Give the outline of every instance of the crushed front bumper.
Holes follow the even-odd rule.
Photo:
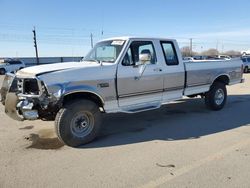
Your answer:
[[[18,97],[17,92],[17,86],[15,78],[15,75],[7,73],[5,77],[0,91],[2,104],[5,105],[5,113],[11,118],[18,121],[29,120],[33,120],[38,119],[38,114],[37,110],[33,110],[33,103],[28,101],[27,99],[20,100]]]

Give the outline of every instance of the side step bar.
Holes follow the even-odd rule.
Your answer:
[[[132,109],[127,110],[123,109],[122,112],[127,113],[133,113],[144,112],[145,111],[158,109],[162,106],[160,105],[156,105],[158,106],[151,106],[143,107]]]

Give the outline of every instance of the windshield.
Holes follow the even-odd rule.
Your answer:
[[[105,62],[109,62],[114,63],[119,55],[124,45],[125,41],[121,40],[112,40],[110,41],[105,41],[97,43],[94,47],[86,56],[83,60],[84,61],[90,61]]]

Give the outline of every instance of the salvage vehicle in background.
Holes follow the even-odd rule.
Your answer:
[[[250,55],[250,50],[243,50],[245,51],[241,51],[241,55],[243,56]]]
[[[3,59],[1,60],[0,61],[0,75],[4,75],[5,73],[9,72],[13,73],[25,67],[25,65],[22,61],[14,59]]]
[[[99,41],[83,60],[85,61],[78,63],[62,63],[29,67],[18,71],[16,75],[6,74],[1,91],[2,104],[5,104],[5,111],[7,115],[16,120],[55,119],[55,126],[56,132],[60,140],[67,145],[75,147],[89,142],[96,138],[101,128],[102,120],[101,118],[103,113],[115,113],[119,112],[130,113],[135,113],[159,108],[163,105],[175,100],[179,100],[185,96],[200,96],[205,99],[205,103],[209,109],[217,111],[222,109],[226,103],[227,97],[227,91],[226,86],[242,82],[243,66],[241,60],[216,61],[206,62],[208,61],[183,62],[181,54],[176,40],[160,38],[120,37]]]
[[[244,73],[248,73],[250,69],[250,56],[244,56],[240,59],[242,59],[244,68]]]

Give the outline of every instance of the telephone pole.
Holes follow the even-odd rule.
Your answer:
[[[193,41],[193,38],[190,38],[190,55],[192,58],[192,53],[193,43],[192,45]]]
[[[36,35],[36,31],[34,26],[34,29],[32,31],[34,36],[33,37],[34,41],[34,45],[36,54],[36,61],[37,65],[39,65],[39,61],[38,52],[37,46]]]
[[[91,44],[91,48],[93,48],[93,36],[92,32],[90,36]]]

